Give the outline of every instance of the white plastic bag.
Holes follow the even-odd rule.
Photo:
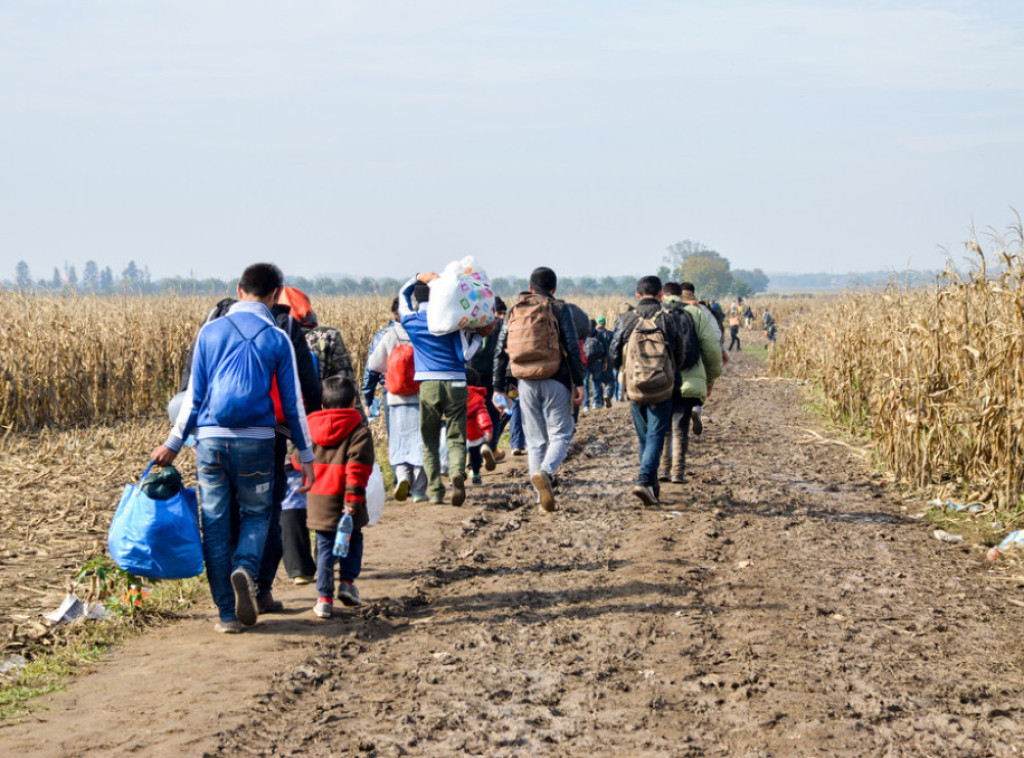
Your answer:
[[[380,468],[378,464],[374,463],[373,468],[366,487],[366,504],[369,518],[368,526],[374,526],[379,522],[382,516],[386,497],[383,476]]]
[[[468,256],[462,260],[449,263],[439,277],[430,283],[430,298],[427,304],[427,320],[430,333],[437,335],[448,334],[461,329],[473,329],[483,327],[494,321],[494,294],[485,271],[475,268],[473,256]]]

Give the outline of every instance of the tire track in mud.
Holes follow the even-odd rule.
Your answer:
[[[708,406],[706,434],[691,444],[688,485],[665,485],[661,508],[641,510],[627,492],[636,470],[636,443],[625,407],[585,415],[557,490],[561,510],[550,516],[537,511],[524,485],[524,464],[513,458],[475,495],[457,532],[444,539],[430,569],[410,575],[408,595],[378,602],[342,626],[339,638],[320,642],[307,664],[277,675],[250,722],[221,736],[216,754],[329,755],[342,751],[371,755],[853,755],[1015,755],[1015,725],[1024,703],[1015,634],[1023,615],[995,599],[975,553],[934,542],[920,525],[901,516],[900,505],[847,449],[805,442],[797,389],[785,382],[757,381],[758,362],[744,355],[733,367]]]

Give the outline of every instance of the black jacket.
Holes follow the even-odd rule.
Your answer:
[[[615,370],[621,368],[624,358],[624,353],[630,337],[635,329],[639,318],[655,318],[664,335],[678,375],[685,350],[683,338],[675,318],[663,308],[661,302],[654,298],[644,298],[638,302],[636,309],[620,315],[616,322],[609,351],[609,356]]]
[[[571,388],[575,386],[583,386],[586,374],[572,311],[568,304],[555,300],[549,296],[558,322],[560,341],[564,356],[557,372],[552,378]],[[506,392],[510,383],[516,381],[509,370],[509,358],[506,351],[508,324],[509,319],[507,315],[495,346],[493,372],[494,392]]]

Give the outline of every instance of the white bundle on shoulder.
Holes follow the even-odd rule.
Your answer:
[[[489,279],[484,271],[475,267],[473,256],[467,256],[461,260],[449,263],[437,279],[430,282],[430,296],[427,306],[427,321],[430,332],[436,335],[443,335],[462,329],[474,329],[486,326],[495,320],[494,295]]]

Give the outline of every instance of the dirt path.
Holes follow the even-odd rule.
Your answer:
[[[132,642],[22,724],[0,726],[0,755],[368,755],[977,756],[1018,755],[1024,704],[1019,637],[1024,609],[1009,603],[1024,577],[985,571],[980,550],[939,543],[844,446],[814,443],[799,407],[799,390],[782,381],[757,381],[761,363],[743,355],[716,389],[705,434],[692,448],[689,484],[665,487],[663,508],[643,510],[625,493],[636,468],[635,443],[627,408],[584,415],[561,485],[558,514],[543,515],[527,502],[521,459],[502,465],[464,509],[391,505],[382,526],[368,532],[367,570],[359,586],[371,603],[358,614],[318,623],[309,612],[314,592],[298,589],[283,594],[290,614],[268,618],[252,633],[229,639],[212,634],[208,613]]]

